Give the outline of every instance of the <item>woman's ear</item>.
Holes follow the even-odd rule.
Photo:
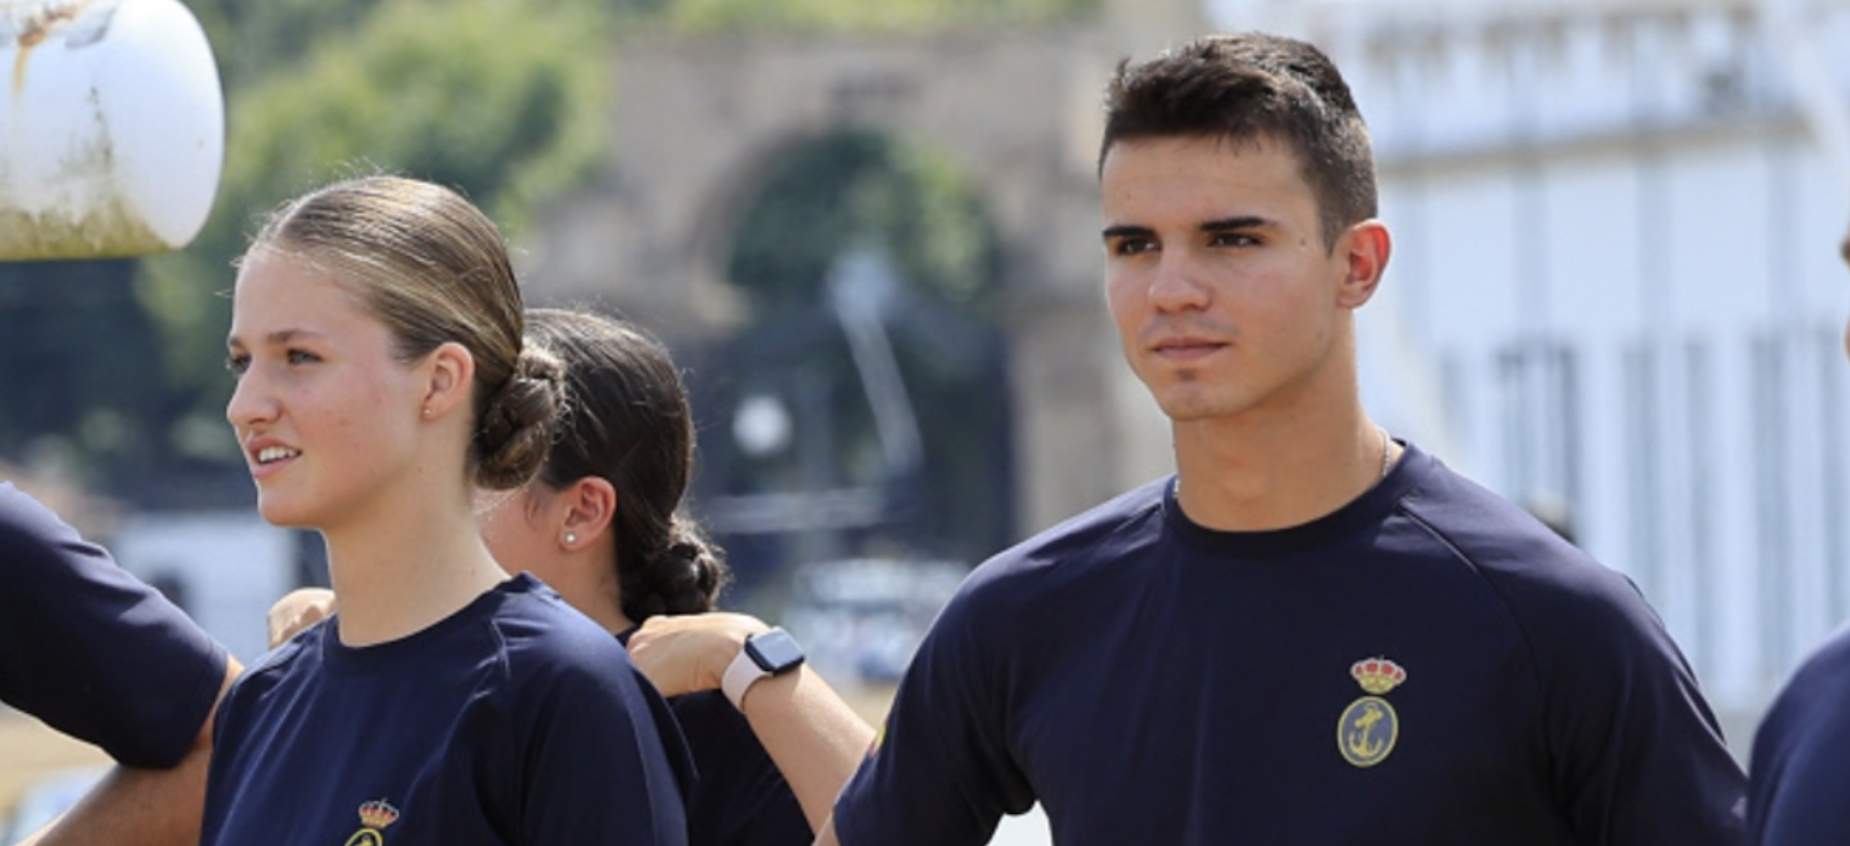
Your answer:
[[[613,485],[607,480],[598,476],[586,476],[575,481],[559,492],[557,501],[563,506],[565,516],[560,531],[561,539],[569,535],[577,541],[573,548],[589,543],[611,528],[618,506],[618,497]]]
[[[469,392],[473,382],[474,363],[472,354],[460,343],[446,342],[440,345],[427,356],[422,368],[425,372],[425,388],[420,415],[426,419],[440,418],[459,408],[468,409]]]

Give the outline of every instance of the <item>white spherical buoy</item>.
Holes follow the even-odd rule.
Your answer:
[[[224,148],[224,102],[212,52],[196,19],[178,0],[0,0],[0,260],[128,256],[184,247],[203,226],[218,186]]]

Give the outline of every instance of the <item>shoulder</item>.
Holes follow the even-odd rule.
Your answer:
[[[563,688],[584,692],[601,691],[608,696],[630,697],[636,690],[635,671],[620,641],[563,600],[555,591],[527,575],[508,587],[508,597],[494,611],[489,619],[513,689],[533,688],[541,699]]]
[[[322,638],[337,636],[333,620],[321,621],[255,659],[232,683],[216,707],[212,725],[214,749],[213,768],[221,767],[221,761],[259,753],[267,737],[286,725],[278,717],[306,696],[312,696],[316,686],[324,680],[320,662]]]
[[[1455,564],[1483,583],[1533,640],[1595,644],[1603,637],[1625,638],[1662,629],[1655,616],[1630,580],[1595,560],[1516,505],[1434,461],[1432,469],[1402,501],[1401,510]]]
[[[1841,630],[1809,657],[1776,698],[1756,734],[1751,751],[1748,815],[1757,842],[1824,842],[1850,829],[1850,809],[1842,801],[1842,763],[1850,753],[1850,714],[1842,705],[1850,693],[1850,628]]]
[[[1850,712],[1839,707],[1843,702],[1843,694],[1850,693],[1850,628],[1843,628],[1833,635],[1805,660],[1776,701],[1775,708],[1782,704],[1790,703],[1794,706],[1806,705],[1827,708],[1835,714],[1840,713],[1850,721]]]
[[[219,709],[216,721],[220,727],[243,712],[260,705],[269,695],[299,679],[315,676],[319,671],[322,639],[337,635],[334,620],[330,618],[318,622],[253,660],[230,686]]]
[[[47,527],[58,527],[67,532],[69,528],[47,507],[9,482],[0,481],[0,531],[8,534],[42,532]]]
[[[1763,762],[1789,753],[1801,745],[1813,748],[1825,743],[1832,747],[1824,754],[1838,761],[1850,753],[1850,711],[1842,707],[1850,693],[1850,627],[1839,631],[1814,652],[1799,668],[1774,700],[1756,736],[1753,751],[1756,778],[1760,776]]]
[[[1105,595],[1122,595],[1118,579],[1130,571],[1122,563],[1160,541],[1165,479],[1137,488],[1048,529],[988,559],[967,576],[933,622],[912,663],[958,674],[975,668],[970,662],[993,668],[1030,649],[1021,627],[1050,622],[1049,608],[1074,609]]]
[[[1024,601],[1032,601],[1050,592],[1059,591],[1157,543],[1161,537],[1164,490],[1173,482],[1170,476],[1142,485],[1043,531],[995,555],[976,568],[962,585],[952,605],[1003,606],[994,610],[1005,611]]]
[[[1153,531],[1160,528],[1165,493],[1174,482],[1174,476],[1170,475],[1146,483],[1063,521],[1006,550],[995,557],[994,562],[1029,561],[1049,562],[1055,559],[1097,557],[1099,545],[1121,542],[1131,544],[1150,539]]]

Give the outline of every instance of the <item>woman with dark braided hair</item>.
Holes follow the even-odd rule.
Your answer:
[[[238,381],[226,412],[250,467],[262,516],[275,525],[318,529],[342,612],[263,657],[234,684],[217,713],[201,844],[378,846],[432,844],[685,844],[686,752],[664,702],[607,634],[531,575],[510,576],[476,531],[475,493],[521,488],[545,461],[563,403],[563,365],[553,353],[525,344],[521,297],[500,234],[488,218],[452,190],[404,178],[368,177],[330,185],[285,205],[260,232],[242,261],[234,293],[228,364]]]
[[[751,651],[770,658],[793,647],[787,636],[748,616],[712,611],[729,575],[721,556],[680,509],[691,474],[695,437],[685,387],[665,347],[641,330],[623,321],[583,312],[535,308],[527,314],[527,341],[565,362],[568,411],[537,479],[517,491],[477,496],[482,535],[499,562],[533,573],[630,647],[632,660],[668,699],[693,755],[699,783],[687,803],[690,844],[806,844],[873,739],[873,733],[813,671],[786,660],[772,672],[745,670],[722,695],[722,678]],[[331,608],[327,592],[304,590],[284,598],[271,612],[273,638],[280,639]]]

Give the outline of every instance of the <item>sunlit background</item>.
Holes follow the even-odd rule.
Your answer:
[[[1389,429],[1561,525],[1599,559],[1633,577],[1678,639],[1743,757],[1761,708],[1809,646],[1850,615],[1850,373],[1842,338],[1850,281],[1834,249],[1850,215],[1850,1],[1649,0],[1471,3],[1126,0],[195,0],[228,93],[225,179],[205,231],[187,251],[144,260],[0,265],[0,476],[45,499],[249,662],[264,649],[263,610],[286,589],[327,579],[318,539],[265,525],[221,411],[231,385],[222,365],[232,259],[264,210],[314,184],[379,168],[459,186],[511,233],[530,302],[618,310],[664,336],[686,372],[700,425],[699,475],[690,509],[726,546],[738,581],[722,603],[786,625],[829,678],[876,719],[926,625],[965,572],[993,552],[1169,468],[1168,426],[1119,358],[1101,294],[1095,178],[1101,88],[1116,62],[1209,30],[1260,28],[1308,37],[1338,60],[1371,126],[1396,253],[1381,295],[1362,312],[1364,394]],[[10,806],[28,829],[102,758],[23,719],[0,718],[0,836]],[[996,842],[1046,843],[1044,821],[1008,824]]]

